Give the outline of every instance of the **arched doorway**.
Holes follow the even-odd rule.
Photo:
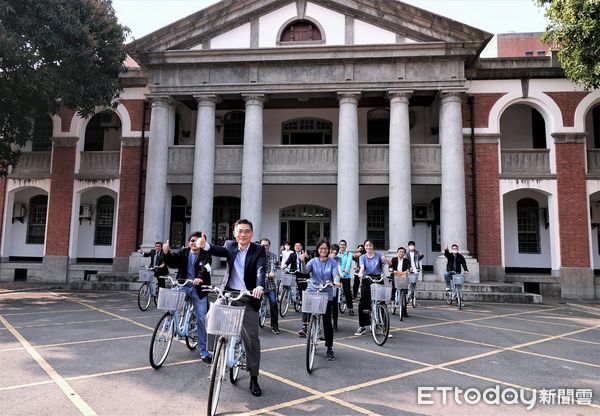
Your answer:
[[[180,248],[187,245],[186,242],[186,226],[187,222],[186,219],[187,199],[181,195],[172,196],[171,209],[170,234],[169,238],[171,247]]]
[[[331,231],[331,210],[322,207],[309,205],[299,205],[283,208],[280,212],[280,242],[289,241],[292,245],[298,242],[302,243],[304,247],[308,252],[316,249],[316,245],[321,238],[325,238],[330,239]]]

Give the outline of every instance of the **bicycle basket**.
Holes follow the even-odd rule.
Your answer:
[[[418,274],[414,273],[410,273],[408,276],[408,283],[412,284],[417,283],[418,278]]]
[[[378,284],[371,284],[370,288],[371,296],[372,300],[377,301],[384,301],[386,302],[391,300],[391,296],[392,288],[391,286],[386,286]]]
[[[157,308],[162,310],[166,310],[173,311],[182,309],[184,305],[186,293],[181,290],[172,289],[160,288],[158,297]]]
[[[452,278],[455,285],[463,285],[464,283],[464,275],[460,274],[454,274]]]
[[[239,336],[241,332],[245,310],[245,307],[231,306],[213,303],[210,306],[210,312],[206,324],[206,331],[211,334],[219,336]]]
[[[320,314],[324,314],[326,311],[329,298],[328,294],[323,292],[315,292],[303,291],[302,306],[302,313]]]
[[[283,286],[292,286],[295,281],[295,276],[294,274],[284,273],[281,278],[281,282]]]
[[[139,272],[139,277],[138,281],[141,282],[151,282],[154,278],[154,270],[142,269]]]
[[[396,288],[399,289],[408,289],[409,281],[409,280],[408,276],[394,276],[394,280]]]

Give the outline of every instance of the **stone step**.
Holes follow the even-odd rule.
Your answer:
[[[90,278],[91,281],[104,282],[137,282],[139,276],[138,274],[122,273],[116,273],[99,273],[95,275],[91,275]]]
[[[516,284],[498,283],[486,282],[484,283],[466,283],[462,286],[463,292],[477,292],[500,293],[523,293],[523,289],[522,285]],[[441,291],[445,290],[445,282],[434,282],[422,281],[417,284],[417,290],[424,290]]]
[[[508,282],[520,283],[527,282],[552,283],[556,284],[560,284],[560,277],[556,276],[552,276],[547,274],[511,274],[507,273],[505,276],[505,281]]]
[[[525,293],[514,293],[492,292],[471,292],[465,291],[463,293],[465,302],[484,302],[507,303],[536,304],[542,304],[542,296],[537,294]],[[416,292],[418,300],[445,300],[445,291],[433,290],[417,290]]]
[[[138,291],[142,283],[137,282],[123,281],[110,281],[106,282],[98,281],[89,281],[79,280],[70,282],[70,288],[73,290],[95,290],[118,291]]]

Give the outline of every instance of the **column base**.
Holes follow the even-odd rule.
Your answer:
[[[595,293],[593,269],[589,268],[560,268],[561,292],[561,298],[568,299],[594,299]]]
[[[42,274],[44,282],[48,282],[65,283],[67,282],[69,262],[69,256],[49,256],[47,255],[43,257],[42,266]]]
[[[138,252],[132,252],[128,259],[128,272],[131,273],[137,274],[142,266],[146,266],[149,265],[149,258],[145,258]]]
[[[115,257],[113,260],[113,266],[112,271],[115,272],[120,273],[124,273],[129,272],[129,257]]]
[[[503,266],[495,265],[479,265],[480,277],[480,282],[505,282],[505,270]]]
[[[480,283],[480,273],[478,260],[474,258],[465,253],[461,253],[465,258],[469,272],[470,273],[465,275],[465,282],[470,283]],[[443,275],[446,270],[447,263],[447,259],[442,254],[435,259],[434,266],[434,274],[438,275],[441,281],[444,281]]]

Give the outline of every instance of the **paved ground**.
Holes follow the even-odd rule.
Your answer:
[[[313,374],[308,376],[304,368],[304,342],[295,335],[300,317],[291,310],[281,324],[282,334],[276,337],[266,327],[262,332],[262,398],[253,398],[248,391],[248,374],[243,372],[237,385],[224,384],[220,413],[299,415],[312,413],[326,415],[368,414],[397,415],[540,414],[585,415],[600,414],[600,319],[595,315],[564,305],[471,304],[462,311],[438,302],[421,302],[404,322],[392,318],[393,337],[382,347],[375,346],[370,336],[355,337],[356,319],[342,314],[335,342],[336,362],[325,361],[323,346],[318,353]],[[109,292],[56,292],[37,291],[0,294],[0,415],[73,415],[77,414],[126,415],[170,414],[177,415],[205,414],[209,368],[181,343],[174,344],[164,367],[157,371],[148,366],[148,352],[151,332],[160,315],[156,309],[140,312],[134,294]],[[469,396],[471,404],[459,393],[460,404],[455,401],[455,390],[449,391],[445,405],[440,388],[489,389],[486,396],[490,402],[498,395],[500,404],[485,404],[473,389]],[[535,394],[534,409],[527,412],[525,403],[501,404],[512,400],[512,391],[521,392],[528,401]],[[420,386],[423,399],[434,404],[418,404]],[[553,399],[554,405],[542,404]]]

